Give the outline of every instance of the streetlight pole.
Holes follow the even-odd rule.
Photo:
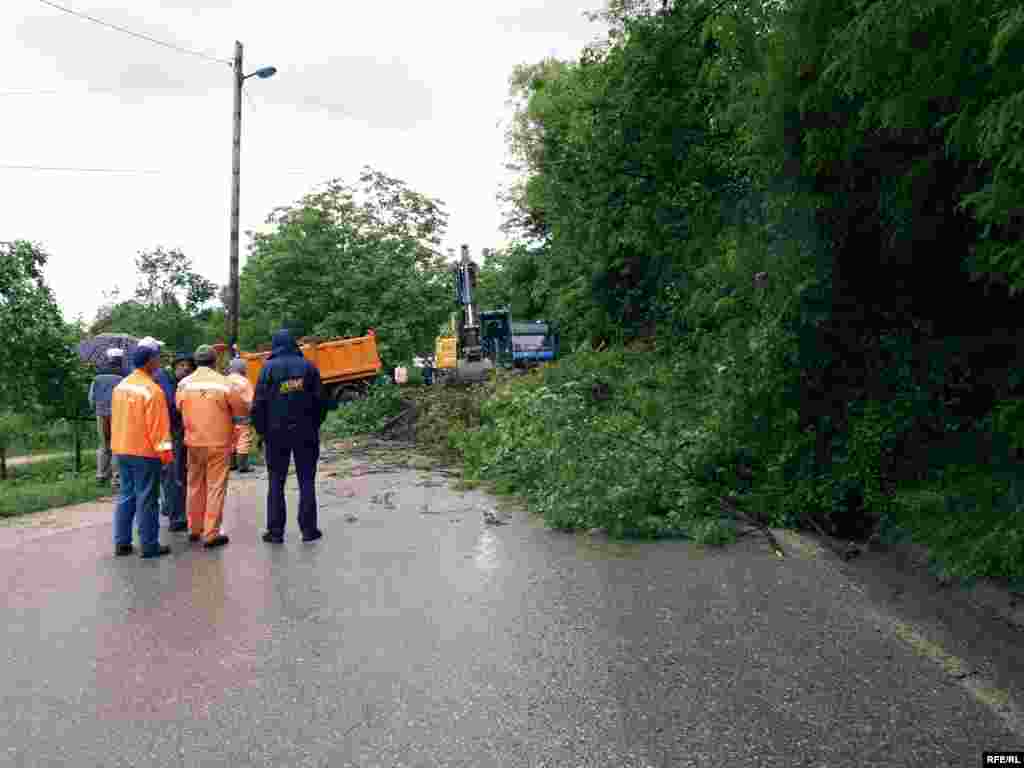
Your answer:
[[[236,41],[233,65],[233,120],[230,231],[229,284],[229,303],[227,325],[227,331],[230,341],[229,350],[233,352],[238,339],[239,315],[239,250],[241,125],[242,107],[242,88],[245,80],[253,76],[263,79],[273,76],[276,72],[276,67],[264,67],[247,75],[243,74],[243,47],[241,42]]]
[[[229,275],[229,288],[230,304],[228,321],[229,351],[232,355],[237,344],[239,321],[239,229],[240,207],[240,179],[241,105],[244,77],[242,68],[243,62],[243,45],[236,40],[233,70],[234,88],[233,113],[232,166]]]

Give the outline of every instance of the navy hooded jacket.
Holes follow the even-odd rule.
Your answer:
[[[176,405],[176,391],[177,383],[173,376],[165,369],[161,367],[153,374],[154,380],[161,388],[164,393],[167,404],[172,433],[177,434],[183,432],[183,424]]]
[[[255,390],[251,414],[253,425],[258,434],[265,436],[285,432],[296,432],[308,435],[317,435],[327,413],[319,369],[304,357],[289,331],[281,330],[274,334],[272,341],[272,353],[262,368]]]

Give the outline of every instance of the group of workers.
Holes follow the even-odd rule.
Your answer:
[[[284,487],[293,454],[300,491],[298,522],[304,542],[323,537],[318,527],[315,488],[316,465],[319,458],[319,431],[328,410],[318,369],[304,357],[287,329],[274,335],[273,348],[254,388],[247,378],[245,361],[237,356],[230,360],[227,376],[216,371],[217,352],[209,345],[201,345],[193,355],[178,353],[169,372],[161,367],[160,356],[163,343],[149,336],[141,340],[132,354],[132,374],[122,378],[124,351],[108,349],[108,367],[97,373],[88,396],[95,409],[100,442],[97,452],[97,478],[100,483],[111,482],[118,491],[114,520],[115,555],[133,554],[133,527],[137,523],[142,558],[151,558],[169,554],[170,547],[159,543],[159,515],[167,516],[169,532],[189,532],[189,540],[210,548],[222,547],[230,541],[221,529],[230,469],[249,472],[250,423],[263,440],[269,479],[265,543],[283,543],[286,516]]]

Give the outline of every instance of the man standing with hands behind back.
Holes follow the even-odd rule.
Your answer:
[[[298,521],[303,541],[311,542],[323,537],[319,529],[315,482],[319,450],[320,427],[326,417],[327,405],[323,395],[321,376],[315,365],[305,358],[288,330],[282,329],[273,335],[271,355],[263,366],[256,386],[252,410],[252,422],[257,433],[264,439],[266,463],[269,475],[267,506],[267,528],[262,541],[269,543],[283,543],[286,515],[284,488],[292,454],[295,459],[300,498],[299,502]]]
[[[193,355],[198,369],[179,383],[176,397],[183,421],[188,458],[188,493],[187,514],[190,530],[190,542],[202,540],[206,549],[226,545],[229,540],[221,531],[228,480],[228,465],[235,441],[234,419],[248,415],[248,408],[237,388],[213,368],[217,354],[211,346],[201,345]]]
[[[114,388],[112,399],[111,432],[111,450],[116,455],[121,478],[121,492],[116,505],[114,531],[116,556],[131,555],[133,521],[137,518],[142,558],[151,558],[169,554],[171,548],[159,544],[159,520],[157,508],[161,468],[173,461],[170,421],[165,395],[153,378],[153,374],[159,367],[159,353],[150,346],[138,346],[133,355],[134,371]]]

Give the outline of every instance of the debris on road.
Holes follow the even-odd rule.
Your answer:
[[[483,517],[485,524],[492,525],[505,525],[508,521],[499,516],[493,509],[483,511]]]
[[[382,494],[375,494],[371,499],[371,503],[385,506],[386,508],[391,510],[395,509],[394,498],[394,491],[387,491]]]
[[[345,514],[344,518],[345,522],[352,523],[357,522],[359,519],[357,515],[350,512]]]

